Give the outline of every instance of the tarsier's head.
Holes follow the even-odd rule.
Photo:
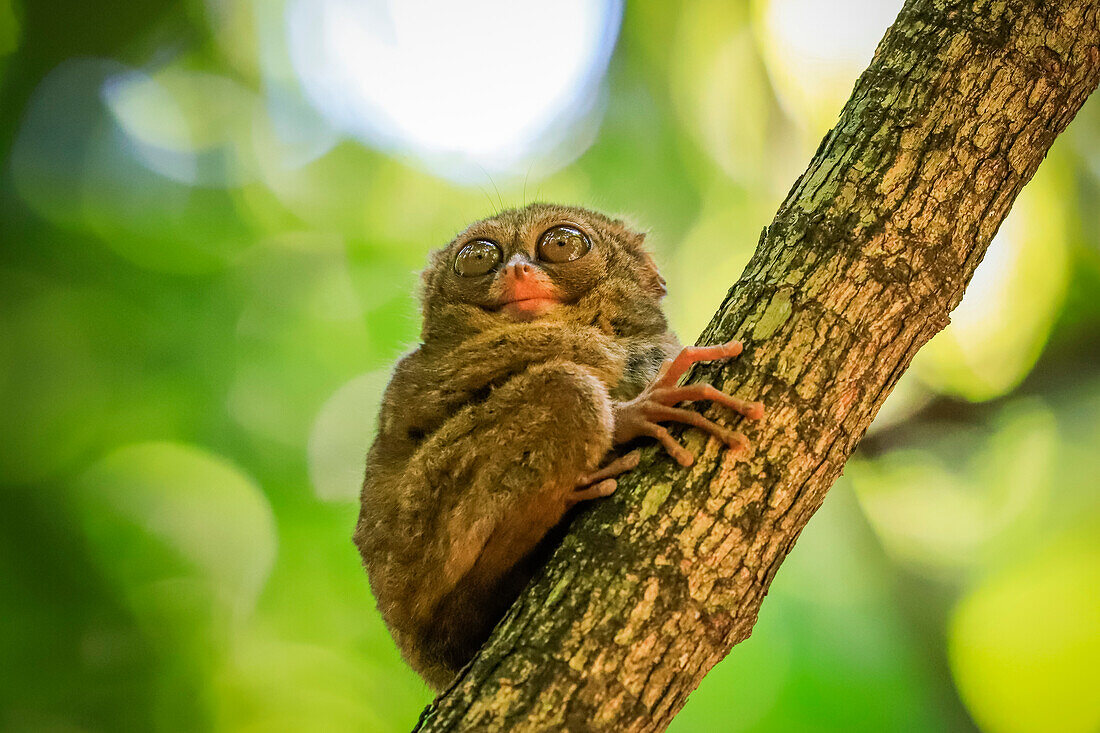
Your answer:
[[[470,226],[444,248],[434,253],[424,276],[424,337],[460,335],[484,330],[505,323],[544,319],[592,324],[622,336],[664,330],[666,326],[658,304],[666,289],[652,258],[642,247],[644,236],[619,221],[582,208],[533,203],[521,209],[508,210]]]

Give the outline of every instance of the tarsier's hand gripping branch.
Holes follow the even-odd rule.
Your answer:
[[[686,467],[694,463],[694,455],[674,439],[662,422],[676,422],[699,428],[725,443],[730,448],[740,451],[749,448],[749,441],[742,433],[725,428],[692,410],[676,407],[678,403],[703,400],[717,402],[750,419],[757,420],[763,416],[763,403],[739,399],[708,384],[678,385],[679,379],[695,362],[734,358],[741,354],[743,347],[740,341],[734,340],[725,344],[705,347],[685,347],[678,355],[663,362],[655,378],[636,398],[614,405],[614,445],[621,445],[643,436],[655,438],[675,461]],[[636,467],[640,457],[636,449],[625,455],[614,459],[608,465],[593,473],[582,476],[573,495],[575,501],[606,497],[616,490],[615,477]]]
[[[617,445],[639,436],[647,436],[656,439],[677,462],[686,467],[694,463],[694,456],[673,438],[660,422],[678,422],[701,429],[727,444],[731,448],[741,450],[748,448],[748,439],[742,434],[725,428],[694,411],[674,406],[680,402],[704,400],[717,402],[750,419],[760,419],[763,415],[763,403],[746,401],[727,394],[708,384],[677,385],[680,378],[695,362],[739,357],[743,349],[741,342],[734,340],[722,345],[702,347],[685,347],[675,358],[664,361],[655,380],[636,397],[628,402],[616,406],[614,440]]]

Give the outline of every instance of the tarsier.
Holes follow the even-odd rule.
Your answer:
[[[681,348],[660,307],[665,285],[639,234],[620,221],[584,209],[535,204],[475,223],[433,256],[422,276],[423,343],[399,362],[382,401],[377,437],[369,452],[355,537],[379,608],[406,661],[436,689],[443,689],[478,649],[541,564],[548,535],[575,504],[610,495],[616,488],[616,476],[638,465],[638,450],[618,456],[616,448],[641,437],[654,438],[684,467],[694,458],[660,423],[674,421],[698,428],[740,451],[748,444],[744,436],[676,404],[710,399],[754,420],[762,417],[763,405],[738,399],[706,384],[677,385],[693,362],[738,356],[742,344]]]

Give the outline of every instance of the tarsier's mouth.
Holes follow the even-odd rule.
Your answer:
[[[516,307],[517,308],[534,307],[541,305],[558,303],[563,302],[556,288],[547,283],[528,278],[523,280],[507,283],[503,290],[499,304],[500,308]]]
[[[530,320],[543,314],[564,302],[560,298],[550,295],[538,295],[512,299],[501,304],[499,311],[506,315],[519,320]]]
[[[561,299],[551,295],[543,295],[541,296],[531,296],[515,298],[503,302],[500,307],[502,308],[511,305],[523,304],[550,303],[559,303],[563,302]]]

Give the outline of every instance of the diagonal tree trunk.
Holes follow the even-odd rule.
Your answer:
[[[889,393],[919,348],[944,326],[1012,202],[1100,79],[1100,0],[908,0],[830,133],[762,236],[754,256],[701,337],[700,344],[742,338],[747,348],[739,362],[697,367],[691,376],[764,401],[769,412],[761,423],[744,425],[757,449],[747,460],[738,460],[689,431],[686,438],[700,454],[696,465],[686,472],[653,450],[613,497],[577,519],[544,571],[521,596],[480,653],[421,718],[419,730],[572,730],[663,731],[708,670],[749,634],[773,576]]]

